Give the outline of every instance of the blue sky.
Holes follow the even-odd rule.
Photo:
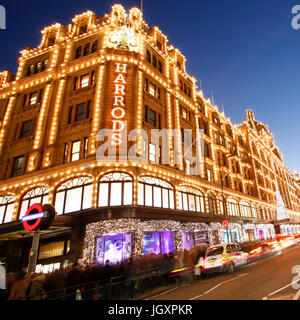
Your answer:
[[[292,7],[300,2],[288,0],[255,0],[251,1],[231,0],[144,0],[144,18],[149,26],[156,25],[167,35],[170,43],[181,51],[187,57],[187,71],[193,74],[198,81],[201,79],[205,96],[210,97],[213,92],[215,102],[220,106],[223,102],[226,116],[230,117],[233,123],[241,123],[245,118],[245,109],[253,108],[256,119],[268,125],[274,135],[276,143],[283,154],[285,162],[292,171],[296,169],[300,172],[300,150],[299,127],[300,107],[300,30],[294,30],[291,25],[292,15]],[[54,0],[48,1],[26,0],[0,0],[0,5],[5,5],[7,16],[7,30],[0,30],[1,49],[0,54],[0,70],[10,69],[15,73],[19,51],[29,45],[36,48],[41,38],[40,30],[56,22],[68,25],[74,16],[87,10],[92,10],[100,16],[110,12],[113,3],[122,3],[126,9],[141,5],[139,0],[114,1],[110,0]]]

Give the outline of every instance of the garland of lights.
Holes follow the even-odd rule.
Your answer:
[[[120,233],[132,233],[132,247],[133,257],[141,256],[143,252],[143,244],[144,232],[155,232],[170,231],[174,232],[175,250],[179,251],[183,250],[183,235],[182,231],[196,232],[199,231],[205,231],[208,237],[210,246],[216,244],[212,233],[217,230],[217,241],[220,243],[224,242],[224,233],[225,229],[220,222],[213,222],[209,224],[203,223],[182,223],[177,221],[163,220],[156,220],[142,221],[139,219],[128,219],[120,219],[101,221],[89,224],[86,227],[83,255],[83,259],[80,260],[82,264],[90,264],[96,262],[95,248],[96,244],[96,240],[98,236]],[[242,242],[247,240],[246,230],[254,230],[255,235],[255,239],[258,239],[258,230],[262,230],[265,232],[269,232],[272,237],[275,237],[275,233],[274,226],[271,224],[263,225],[265,224],[249,224],[241,225],[237,223],[229,223],[228,228],[230,230],[238,230]]]

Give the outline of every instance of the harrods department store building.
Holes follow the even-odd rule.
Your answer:
[[[0,72],[0,258],[6,264],[8,273],[27,266],[33,233],[23,229],[20,220],[33,203],[52,204],[56,208],[57,216],[48,230],[42,231],[36,271],[47,272],[71,262],[100,263],[108,259],[115,262],[140,254],[163,253],[201,245],[232,241],[242,242],[250,240],[274,238],[276,233],[291,234],[300,233],[300,179],[287,168],[267,126],[256,120],[251,110],[246,110],[246,119],[236,126],[198,90],[195,78],[185,72],[186,59],[180,51],[169,44],[166,36],[156,27],[150,27],[143,21],[141,11],[135,7],[126,13],[122,5],[114,5],[111,13],[101,18],[91,11],[75,16],[67,27],[57,23],[42,30],[42,40],[37,48],[28,47],[21,52],[16,76],[9,71]],[[163,164],[161,154],[162,149],[161,140],[156,143],[138,138],[137,154],[146,151],[148,161],[103,161],[97,157],[98,150],[105,143],[115,147],[118,155],[124,154],[135,142],[127,141],[126,134],[135,129],[144,129],[149,135],[152,129],[176,129],[180,133],[189,128],[193,134],[188,142],[184,134],[178,139],[169,138],[170,164]],[[203,162],[197,175],[190,174],[193,165],[184,155],[185,144],[190,146],[192,157]],[[98,134],[100,129],[111,129],[111,140],[100,141]],[[224,219],[229,221],[228,234],[222,225]],[[203,132],[203,148],[198,148],[200,140],[199,132]]]

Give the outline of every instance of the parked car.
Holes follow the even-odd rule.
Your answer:
[[[248,262],[248,253],[242,251],[240,247],[237,243],[230,243],[228,244],[222,244],[214,246],[208,248],[206,252],[204,264],[204,273],[217,272],[219,271],[231,273],[237,268],[247,264]]]

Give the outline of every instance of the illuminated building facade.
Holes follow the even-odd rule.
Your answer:
[[[28,47],[20,53],[17,75],[13,75],[8,71],[0,73],[0,258],[5,257],[10,271],[26,265],[32,234],[23,230],[19,221],[32,203],[53,204],[58,214],[51,228],[42,232],[38,263],[39,271],[47,272],[63,264],[76,261],[101,263],[105,260],[118,261],[133,255],[167,252],[192,247],[198,244],[273,238],[276,233],[300,233],[300,187],[297,179],[286,166],[267,126],[255,120],[253,112],[247,109],[245,121],[236,126],[197,89],[196,78],[186,73],[186,59],[179,50],[168,44],[168,38],[156,27],[150,27],[143,21],[140,9],[132,8],[127,15],[122,5],[114,5],[111,13],[101,18],[89,11],[75,17],[67,27],[58,23],[42,30],[42,41],[36,49]],[[138,140],[138,152],[147,151],[149,162],[111,161],[99,160],[97,153],[103,144],[98,134],[100,129],[110,129],[112,134],[109,144],[115,147],[119,156],[125,155],[134,142],[127,141],[127,134],[134,129],[143,129],[149,134],[152,129],[178,130],[179,139],[169,138],[170,164],[162,164],[162,144]],[[185,158],[183,142],[191,146],[191,156],[202,161],[201,172],[191,176],[191,162]],[[192,139],[184,142],[180,135],[183,129],[192,129]],[[197,148],[200,144],[199,129],[204,131],[203,148]],[[221,223],[226,218],[229,222],[228,233]],[[278,218],[278,207],[282,215]]]

